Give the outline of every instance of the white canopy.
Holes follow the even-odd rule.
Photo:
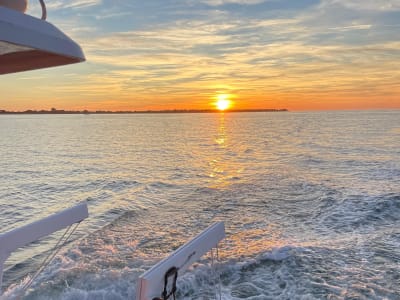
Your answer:
[[[54,26],[46,21],[0,6],[0,74],[4,74],[70,64],[84,61],[85,57],[80,46]]]

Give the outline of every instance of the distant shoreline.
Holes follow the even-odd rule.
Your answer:
[[[4,114],[8,115],[21,114],[160,114],[183,113],[219,113],[224,112],[224,113],[247,112],[287,112],[287,109],[244,109],[228,110],[222,111],[214,109],[196,110],[157,110],[135,111],[100,111],[102,110],[92,111],[87,110],[79,111],[73,111],[52,109],[50,110],[28,110],[19,112],[0,110],[0,115]]]

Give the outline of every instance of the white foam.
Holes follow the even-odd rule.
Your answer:
[[[264,260],[268,259],[269,260],[277,261],[281,261],[288,258],[290,256],[290,252],[296,247],[290,246],[283,246],[283,247],[271,249],[273,250],[269,252],[267,252],[261,255],[261,258]]]

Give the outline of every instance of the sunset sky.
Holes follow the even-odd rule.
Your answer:
[[[222,0],[48,0],[48,21],[54,24],[80,44],[87,58],[86,63],[1,76],[0,87],[0,109],[12,110],[45,109],[133,110],[162,109],[207,109],[222,95],[232,101],[234,109],[285,108],[292,110],[361,109],[400,109],[400,0]],[[28,13],[39,16],[40,12],[37,1],[32,1]]]

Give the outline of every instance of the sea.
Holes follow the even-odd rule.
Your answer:
[[[45,115],[0,115],[0,233],[6,232],[82,202],[87,202],[90,216],[81,223],[68,242],[63,245],[54,259],[33,281],[31,286],[23,293],[24,287],[61,237],[62,231],[38,241],[13,253],[5,263],[1,299],[135,299],[138,277],[152,266],[215,222],[225,222],[226,238],[219,244],[218,257],[207,254],[178,277],[176,299],[400,299],[400,110],[387,111],[252,112],[248,113],[107,114]]]

